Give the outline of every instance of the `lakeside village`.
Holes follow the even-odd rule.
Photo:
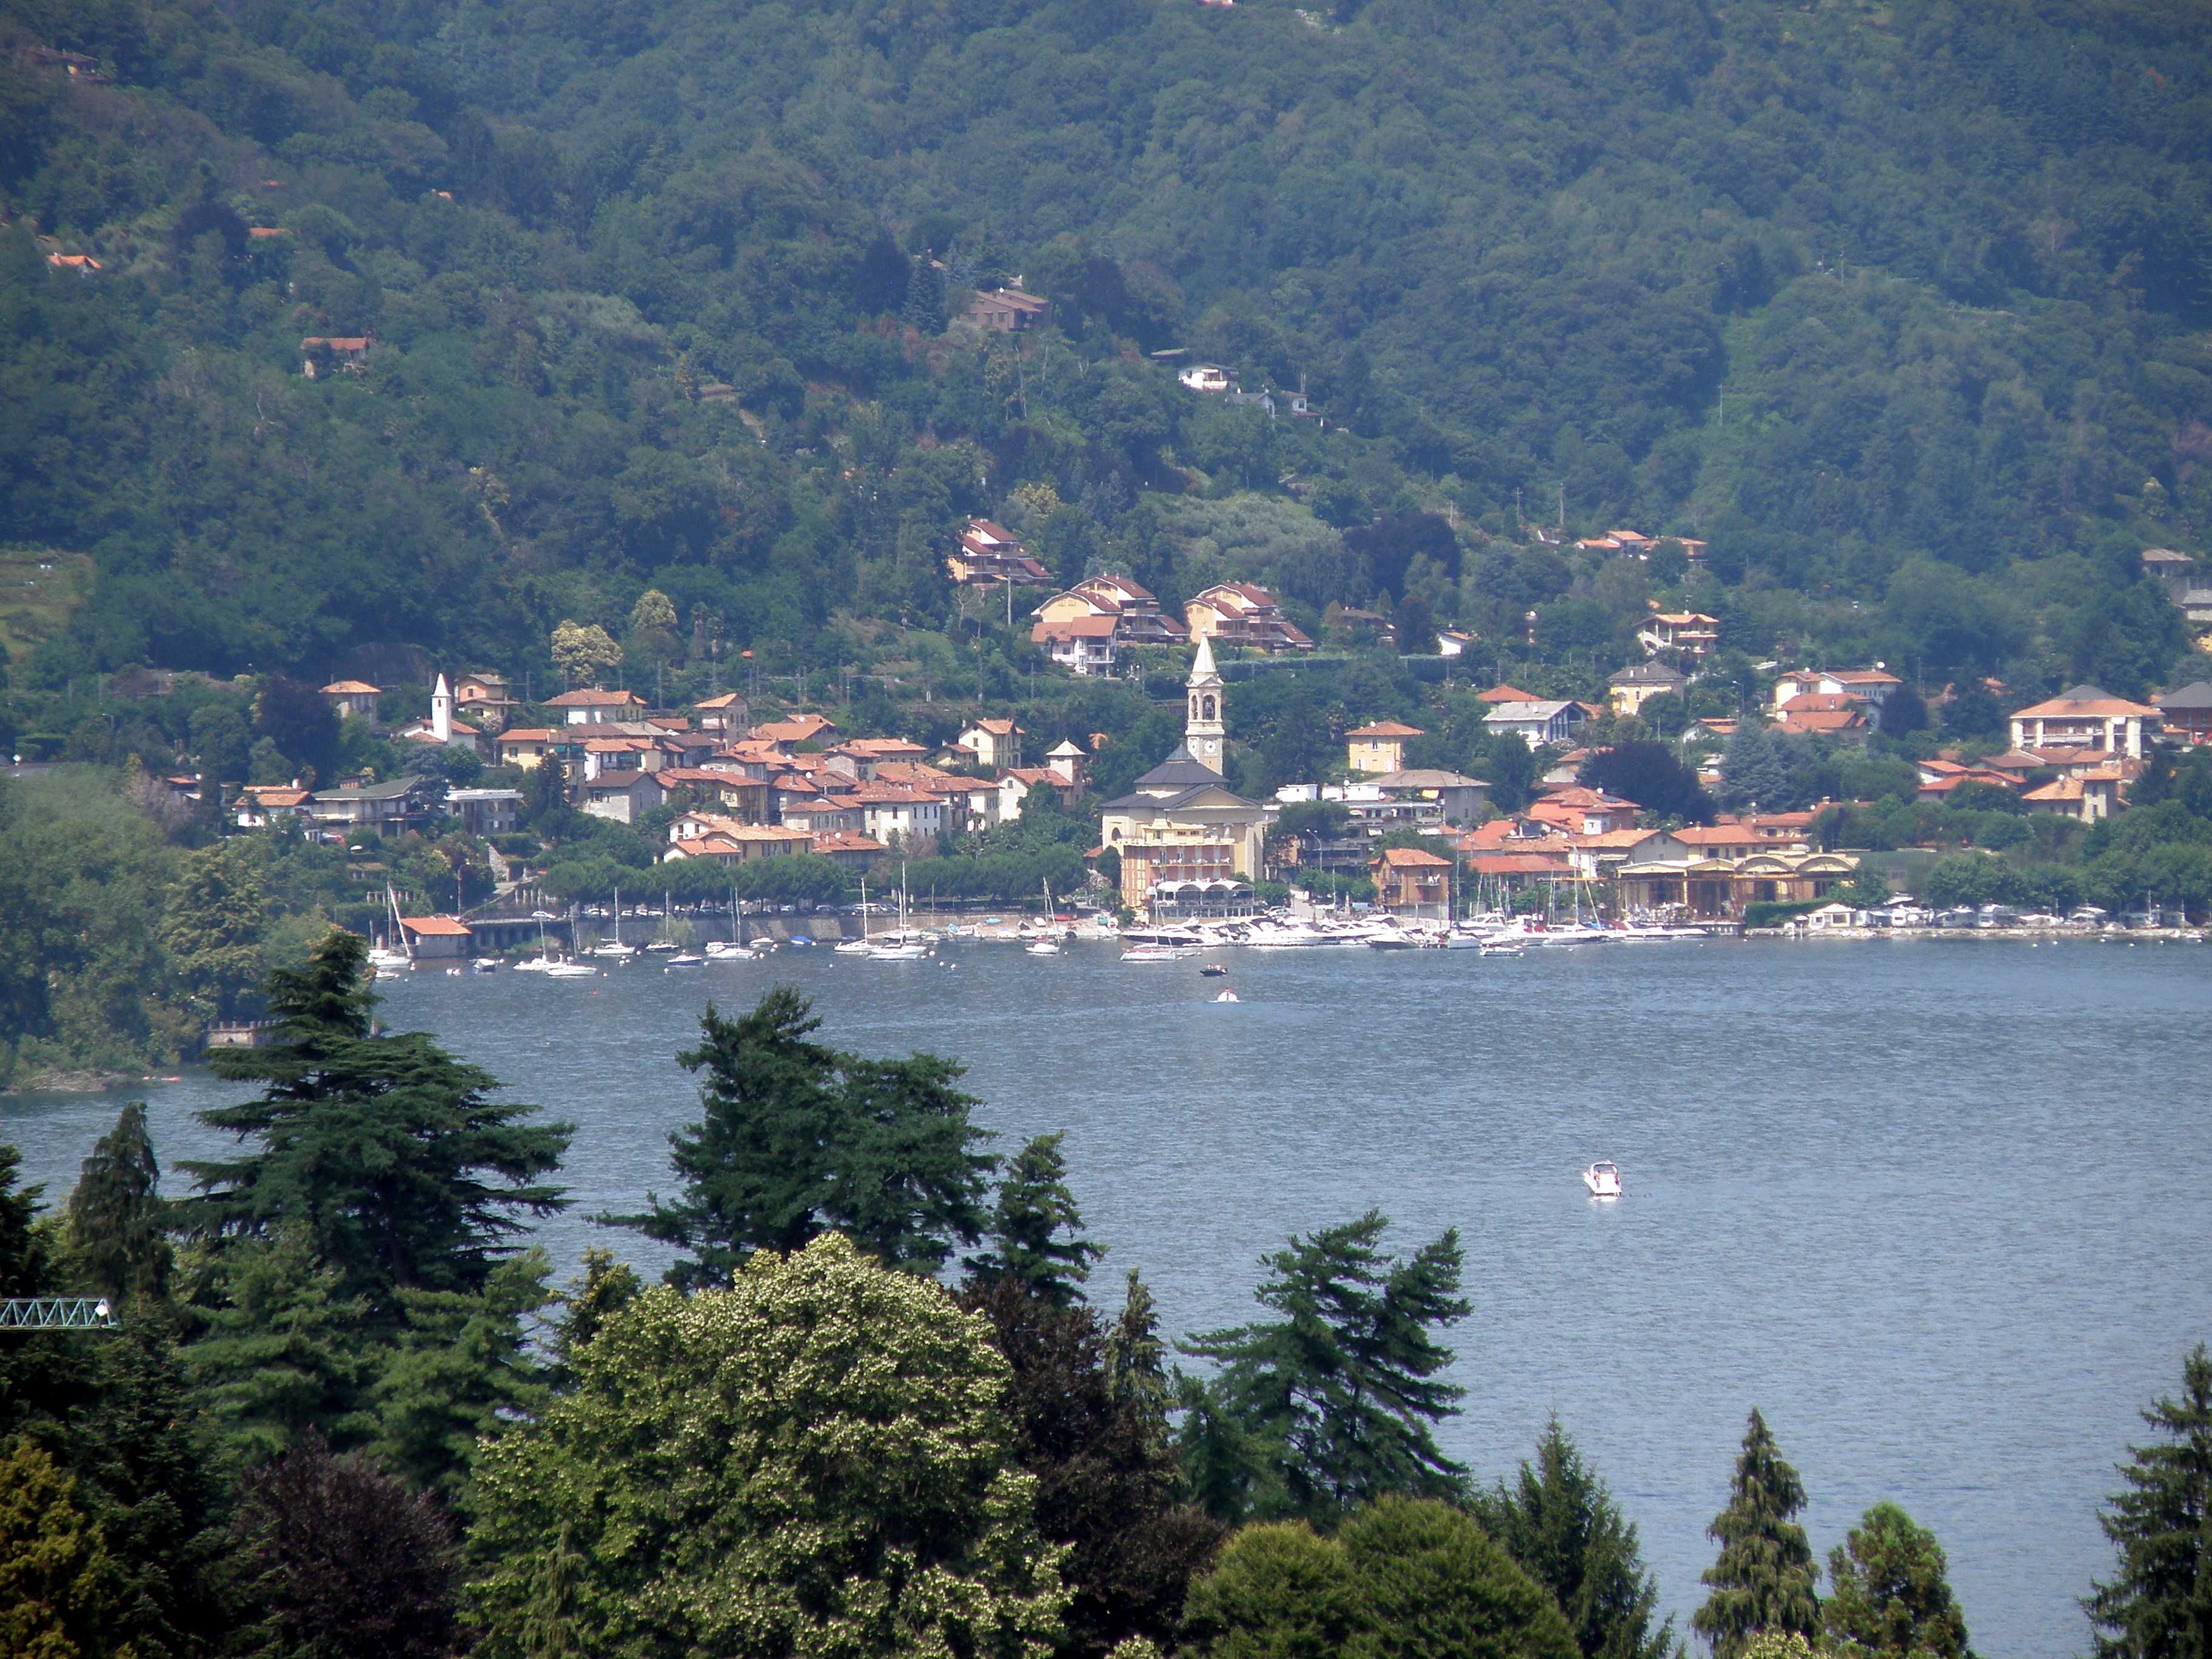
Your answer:
[[[245,830],[293,818],[325,842],[405,835],[441,817],[486,842],[498,882],[488,903],[435,915],[403,915],[394,897],[377,958],[387,970],[518,956],[529,967],[563,967],[562,951],[628,957],[641,939],[684,964],[832,934],[854,953],[915,957],[949,936],[1021,940],[1047,950],[1064,937],[1119,937],[1139,961],[1217,945],[1522,948],[1741,933],[2152,929],[2190,938],[2188,917],[2155,904],[2117,917],[2087,906],[2061,916],[1988,906],[1936,913],[1904,892],[1863,902],[1861,851],[1821,844],[1820,810],[1720,815],[1713,824],[1661,822],[1640,803],[1576,781],[1594,751],[1577,741],[1586,723],[1635,714],[1654,696],[1681,690],[1714,635],[1710,617],[1655,614],[1644,640],[1651,659],[1612,675],[1610,706],[1540,697],[1504,684],[1479,693],[1491,730],[1518,737],[1548,763],[1528,802],[1501,813],[1483,779],[1404,763],[1419,728],[1383,719],[1345,732],[1345,781],[1285,785],[1264,802],[1239,796],[1226,778],[1228,688],[1216,659],[1216,642],[1267,656],[1313,647],[1264,590],[1240,582],[1200,594],[1180,624],[1127,578],[1102,575],[1038,605],[1034,638],[1079,674],[1108,672],[1127,643],[1192,647],[1181,743],[1114,799],[1088,802],[1091,767],[1109,738],[1060,741],[1031,766],[1014,720],[977,717],[941,752],[900,738],[842,737],[830,714],[803,711],[756,721],[744,696],[725,692],[679,709],[651,708],[634,690],[586,687],[526,706],[497,674],[438,675],[428,717],[387,733],[398,744],[456,747],[537,780],[585,814],[655,831],[661,867],[641,872],[620,912],[547,897],[526,858],[503,859],[525,802],[522,788],[446,788],[434,775],[343,780],[334,790],[248,785],[225,810]],[[2009,750],[1967,760],[1949,750],[1917,763],[1923,800],[1967,789],[2007,791],[2023,811],[2094,822],[2120,811],[2153,744],[2199,744],[2212,735],[2212,685],[2198,684],[2145,705],[2082,686],[2012,713]],[[1098,827],[1077,891],[1037,895],[1045,915],[967,920],[973,908],[898,890],[907,859],[929,857],[941,836],[994,830],[1042,800]],[[1902,680],[1878,666],[1779,674],[1765,717],[1776,729],[1863,743]],[[829,860],[882,902],[836,907],[738,897],[785,859]],[[1048,581],[1005,531],[977,520],[951,564],[956,580]],[[376,722],[380,687],[347,679],[321,688],[337,713]],[[1723,742],[1741,722],[1706,718],[1691,736]],[[682,890],[696,920],[680,923],[658,899]],[[719,933],[700,957],[683,947]]]

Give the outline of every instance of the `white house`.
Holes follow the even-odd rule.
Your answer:
[[[1520,735],[1532,750],[1547,744],[1569,741],[1586,720],[1585,711],[1577,702],[1559,700],[1498,702],[1485,717],[1485,724],[1494,730]]]

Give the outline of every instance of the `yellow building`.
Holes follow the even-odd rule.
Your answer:
[[[1390,774],[1402,771],[1404,750],[1407,740],[1425,735],[1421,730],[1396,721],[1382,720],[1346,732],[1348,765],[1353,772],[1365,774]]]
[[[1186,738],[1163,763],[1137,779],[1131,793],[1101,807],[1102,846],[1118,854],[1124,902],[1152,915],[1237,913],[1252,908],[1252,884],[1261,871],[1268,808],[1237,794],[1224,782],[1225,708],[1224,690],[1207,642],[1202,639],[1188,682]]]

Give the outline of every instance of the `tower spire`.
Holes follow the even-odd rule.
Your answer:
[[[1224,684],[1214,662],[1209,635],[1201,634],[1187,685],[1186,747],[1192,758],[1220,775],[1225,770]]]

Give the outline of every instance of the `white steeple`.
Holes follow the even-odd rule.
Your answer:
[[[1208,635],[1201,635],[1191,672],[1187,681],[1188,700],[1185,745],[1191,757],[1218,774],[1224,774],[1225,763],[1225,737],[1224,684],[1215,665]]]
[[[454,701],[446,677],[441,672],[437,678],[431,701],[432,736],[441,744],[450,744],[453,734],[453,719]]]

